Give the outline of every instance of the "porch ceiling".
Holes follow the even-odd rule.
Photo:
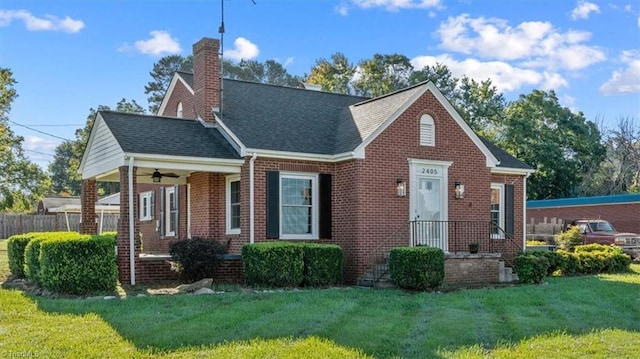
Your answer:
[[[165,156],[133,155],[124,157],[120,163],[110,168],[103,168],[103,171],[92,176],[98,181],[109,182],[120,182],[119,166],[128,166],[130,157],[134,158],[133,164],[136,169],[136,183],[154,183],[152,177],[153,172],[157,170],[161,173],[172,173],[178,175],[178,178],[163,176],[160,183],[165,184],[187,184],[187,178],[193,173],[200,172],[224,173],[229,174],[240,173],[244,160],[212,159],[195,158],[189,157]]]

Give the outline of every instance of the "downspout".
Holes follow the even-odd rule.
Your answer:
[[[187,238],[191,239],[192,238],[191,231],[191,185],[189,182],[187,185]]]
[[[129,222],[130,256],[130,285],[136,285],[135,276],[135,226],[134,205],[133,198],[134,200],[133,181],[134,157],[129,157],[128,182],[129,208]]]
[[[258,155],[254,152],[250,160],[250,167],[249,165],[250,177],[250,243],[254,243],[255,239],[255,224],[254,211],[255,213],[254,206],[255,202],[254,195],[254,162]]]
[[[523,242],[522,244],[523,252],[526,252],[527,231],[526,226],[527,228],[527,210],[526,206],[527,198],[527,180],[530,175],[528,172],[523,181],[523,235]]]

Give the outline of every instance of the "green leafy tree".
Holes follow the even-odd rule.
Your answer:
[[[352,92],[350,86],[357,67],[348,61],[347,57],[343,54],[338,52],[331,55],[330,61],[324,58],[318,59],[315,64],[311,69],[311,73],[307,77],[306,81],[310,83],[321,85],[322,90],[334,93],[349,94]]]
[[[10,69],[0,67],[0,212],[27,212],[31,211],[33,204],[47,192],[50,186],[50,179],[37,165],[29,161],[25,155],[22,147],[23,137],[15,135],[8,124],[11,105],[18,95],[14,87],[16,82]]]
[[[173,76],[176,71],[184,71],[191,72],[193,67],[193,60],[192,56],[184,57],[180,55],[170,55],[162,58],[156,63],[154,63],[152,71],[150,73],[152,80],[145,87],[145,94],[150,95],[148,98],[149,107],[149,111],[154,114],[157,113],[163,98]]]
[[[640,125],[636,123],[634,119],[628,118],[620,118],[617,124],[617,128],[606,131],[604,144],[606,148],[606,157],[594,171],[585,180],[583,184],[583,190],[581,194],[586,196],[620,194],[625,193],[640,193]]]
[[[460,97],[458,85],[460,81],[458,78],[454,77],[449,68],[445,65],[441,63],[436,63],[434,66],[428,65],[419,70],[414,70],[409,78],[409,84],[412,85],[427,81],[431,81],[443,94],[447,98],[451,101],[454,101]]]
[[[110,110],[109,106],[101,105],[96,109],[91,108],[87,117],[85,126],[76,130],[75,134],[76,138],[74,141],[66,141],[57,146],[53,160],[49,166],[49,171],[53,179],[52,187],[55,193],[73,195],[75,196],[80,195],[82,179],[78,171],[96,117],[98,112]],[[129,101],[123,97],[117,104],[115,110],[121,112],[144,114],[146,110],[134,100]],[[119,187],[117,183],[103,182],[98,182],[98,195],[110,194],[117,192]]]
[[[359,63],[358,73],[358,77],[354,82],[354,87],[357,94],[367,96],[376,97],[398,90],[405,88],[409,85],[409,79],[413,71],[413,67],[406,56],[398,54],[389,54],[385,55],[379,54],[375,54],[371,59],[363,60]]]
[[[255,60],[243,60],[237,63],[237,64],[224,59],[223,68],[223,73],[225,78],[235,79],[239,80],[277,85],[283,86],[296,87],[302,81],[301,77],[289,74],[283,65],[273,60],[268,60],[263,63]]]
[[[605,147],[600,143],[601,135],[595,123],[585,120],[583,113],[574,113],[569,109],[560,105],[554,92],[535,90],[527,95],[522,95],[506,108],[504,129],[497,137],[499,145],[513,155],[534,167],[536,171],[528,181],[528,199],[547,199],[576,196],[584,176],[590,169],[598,166],[605,156]]]

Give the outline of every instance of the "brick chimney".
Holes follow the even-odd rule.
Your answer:
[[[194,95],[196,115],[209,123],[215,123],[215,118],[212,111],[214,107],[219,107],[219,94],[220,88],[219,65],[219,42],[217,39],[203,38],[193,45]]]

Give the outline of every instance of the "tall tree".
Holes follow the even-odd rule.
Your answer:
[[[153,64],[153,69],[150,73],[152,80],[145,87],[145,94],[150,95],[148,98],[149,107],[149,111],[154,114],[157,112],[174,73],[177,71],[192,71],[193,65],[193,60],[192,56],[184,57],[180,55],[170,55],[162,58],[156,63]]]
[[[76,139],[73,141],[65,141],[56,147],[54,158],[48,167],[52,177],[52,187],[56,194],[80,195],[81,187],[81,176],[78,172],[87,143],[98,111],[106,111],[111,110],[109,106],[101,105],[96,109],[91,108],[87,117],[85,126],[76,130],[75,133]],[[145,109],[134,100],[129,101],[123,97],[116,105],[115,111],[141,114],[145,113]],[[101,195],[113,193],[118,191],[118,184],[98,182],[98,193]]]
[[[237,64],[224,59],[223,68],[223,73],[225,78],[236,79],[246,81],[271,84],[275,85],[295,87],[302,81],[301,77],[289,74],[285,67],[274,60],[268,60],[263,63],[255,60],[243,60],[237,63]]]
[[[330,61],[324,58],[318,59],[315,64],[311,69],[311,73],[307,77],[306,81],[310,83],[321,85],[322,90],[334,93],[349,94],[352,92],[350,86],[357,67],[348,61],[347,57],[343,54],[338,52],[331,55]]]
[[[628,193],[640,193],[640,124],[636,123],[634,119],[628,118],[619,118],[616,128],[606,131],[604,144],[606,147],[606,158],[584,181],[581,195],[589,196],[598,195],[606,195]]]
[[[438,89],[451,101],[459,98],[459,93],[458,85],[460,81],[458,78],[454,77],[449,68],[445,65],[441,63],[437,63],[434,65],[428,65],[419,70],[414,70],[409,78],[409,84],[412,85],[423,82],[430,81],[435,84]]]
[[[600,143],[601,135],[595,123],[585,120],[583,113],[575,114],[569,109],[560,105],[554,92],[535,90],[527,95],[522,95],[506,108],[505,125],[503,131],[497,137],[498,142],[505,150],[534,167],[536,171],[529,180],[528,191],[528,199],[545,199],[571,197],[577,194],[583,177],[590,169],[598,166],[605,156],[605,147]]]
[[[413,71],[413,67],[406,56],[398,54],[375,54],[371,59],[363,60],[359,63],[357,73],[358,77],[354,82],[354,87],[357,94],[375,97],[379,96],[407,87],[409,83],[409,79]]]
[[[14,87],[16,82],[10,69],[0,67],[0,212],[28,212],[32,209],[33,203],[47,192],[50,186],[50,179],[38,166],[27,159],[22,148],[23,138],[14,134],[8,124],[9,115],[12,103],[18,95]]]

